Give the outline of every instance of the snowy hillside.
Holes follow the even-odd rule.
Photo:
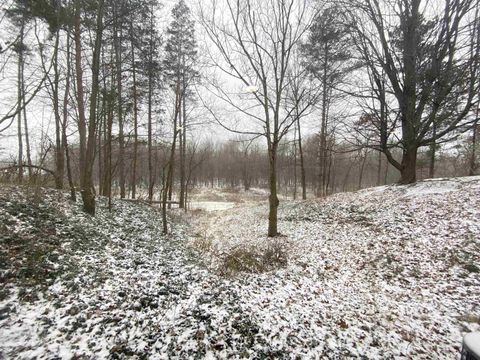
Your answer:
[[[162,235],[160,216],[149,207],[116,201],[111,214],[102,198],[97,216],[93,219],[83,214],[79,203],[72,205],[64,194],[49,190],[39,193],[11,187],[0,188],[0,279],[3,289],[0,295],[0,358],[120,358],[184,359],[189,358],[332,358],[457,358],[463,333],[480,329],[479,295],[480,288],[480,182],[478,178],[427,181],[413,186],[391,186],[332,196],[322,201],[290,202],[281,205],[279,229],[285,235],[271,241],[265,238],[266,205],[248,203],[231,209],[207,213],[199,211],[177,220],[192,222],[174,224],[175,232],[167,238]]]

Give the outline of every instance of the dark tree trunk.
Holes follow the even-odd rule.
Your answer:
[[[80,1],[76,0],[76,5],[74,27],[75,55],[76,84],[77,88],[77,101],[78,121],[79,141],[80,151],[79,155],[80,169],[80,184],[82,196],[84,203],[84,210],[89,213],[94,213],[94,206],[92,207],[90,202],[86,203],[84,194],[86,190],[85,176],[86,168],[86,139],[87,135],[84,99],[83,76],[81,38],[81,8]],[[89,200],[87,196],[87,201]]]
[[[130,21],[131,52],[133,85],[133,103],[134,137],[134,142],[132,172],[132,183],[131,187],[132,191],[131,195],[132,199],[136,199],[136,192],[137,170],[138,148],[138,106],[137,93],[136,74],[135,51],[134,44],[133,23]]]
[[[66,69],[66,76],[65,89],[63,103],[63,114],[62,133],[62,137],[63,147],[65,151],[65,156],[68,182],[69,182],[71,200],[75,202],[76,200],[76,195],[71,166],[70,155],[68,146],[67,135],[68,113],[68,107],[70,92],[70,76],[71,72],[70,35],[70,28],[67,32],[66,49],[66,62],[67,60]]]
[[[59,100],[59,82],[58,55],[59,40],[60,34],[57,30],[55,41],[53,59],[54,80],[52,85],[52,95],[53,109],[55,120],[55,185],[57,189],[63,189],[64,163],[64,150],[62,142],[62,130]]]
[[[154,173],[152,153],[153,144],[152,123],[152,112],[153,90],[153,68],[152,70],[153,62],[153,31],[150,35],[149,46],[149,56],[148,79],[148,121],[147,130],[148,164],[148,199],[150,202],[153,200],[154,182]],[[153,29],[153,7],[150,16],[150,25]]]
[[[478,122],[476,121],[473,126],[472,145],[471,153],[470,157],[469,166],[469,176],[474,176],[477,168],[476,157],[477,136],[478,126]],[[478,113],[478,108],[477,110],[477,115]]]
[[[399,182],[401,184],[411,184],[416,182],[416,170],[417,154],[417,150],[417,147],[408,148],[404,151],[401,165],[401,171],[400,169],[401,176]]]
[[[269,146],[268,152],[269,160],[269,184],[270,188],[269,203],[269,212],[268,235],[270,237],[274,237],[278,235],[277,224],[277,214],[279,203],[277,192],[277,145],[278,144],[274,143]]]
[[[365,151],[364,155],[363,155],[361,164],[359,173],[359,177],[358,186],[357,188],[360,189],[362,188],[362,184],[364,172],[365,165],[368,153],[369,152]]]
[[[434,178],[435,172],[436,149],[437,144],[436,143],[436,142],[437,141],[433,140],[431,145],[430,146],[430,154],[429,173],[429,178]],[[436,124],[434,121],[433,126],[433,138],[435,139],[436,133]]]
[[[182,100],[182,110],[181,125],[182,129],[180,143],[180,186],[179,207],[184,208],[186,211],[185,194],[186,188],[185,184],[186,178],[186,173],[185,169],[186,163],[186,119],[187,116],[186,111],[186,98],[185,94],[186,90],[184,85]]]
[[[77,84],[78,91],[79,111],[83,114],[79,120],[79,128],[81,148],[83,143],[84,154],[81,150],[81,178],[83,207],[84,211],[91,215],[95,215],[95,197],[93,179],[93,165],[95,156],[96,134],[96,126],[97,98],[99,87],[98,79],[99,77],[100,55],[103,30],[103,19],[104,1],[100,0],[98,4],[98,11],[96,21],[96,30],[92,64],[92,86],[90,96],[90,110],[88,128],[88,137],[84,111],[83,96],[83,81],[81,59],[81,25],[80,2],[77,0],[75,19],[75,34],[76,56]]]
[[[306,190],[306,177],[304,159],[301,131],[300,123],[300,119],[297,119],[298,133],[298,142],[300,161],[300,174],[302,190],[302,199],[305,200],[307,199]]]
[[[126,195],[125,180],[125,152],[124,129],[123,109],[122,92],[122,70],[121,47],[121,33],[119,38],[118,32],[122,30],[118,23],[118,19],[117,2],[114,2],[114,33],[113,31],[115,54],[116,80],[117,84],[117,110],[119,131],[118,135],[119,143],[118,165],[119,171],[120,198],[124,199]]]
[[[378,154],[378,160],[377,175],[376,186],[380,186],[381,184],[381,179],[382,161],[382,152],[379,151]]]
[[[22,87],[23,89],[22,81],[23,77],[22,73],[23,65],[23,52],[22,45],[20,45],[18,55],[18,62],[17,85],[17,110],[18,120],[17,125],[18,147],[18,182],[21,184],[23,181],[24,170],[23,165],[23,145],[22,122],[22,108],[21,110],[22,102],[22,94],[23,96]],[[24,27],[23,22],[20,29],[20,40],[23,45],[23,35]]]

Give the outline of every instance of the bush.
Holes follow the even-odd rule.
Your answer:
[[[232,275],[239,272],[258,273],[270,271],[286,266],[288,261],[285,241],[277,239],[267,240],[266,246],[243,245],[231,249],[220,256],[221,260],[220,265],[220,272],[224,275]]]

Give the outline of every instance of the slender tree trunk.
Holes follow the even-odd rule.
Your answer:
[[[327,195],[331,192],[329,192],[331,180],[331,176],[333,164],[333,155],[332,151],[329,151],[328,154],[328,165],[327,178],[326,176],[327,182],[325,187],[326,195]],[[329,144],[329,147],[333,145],[331,144]]]
[[[79,99],[78,110],[83,113],[79,118],[80,147],[82,151],[82,141],[84,153],[80,153],[81,161],[81,174],[82,196],[84,211],[92,215],[95,215],[95,199],[93,179],[93,165],[95,156],[96,134],[97,97],[99,89],[99,85],[98,80],[99,76],[100,56],[103,31],[103,21],[104,1],[100,0],[98,4],[98,9],[96,21],[96,30],[92,61],[92,86],[90,94],[90,110],[88,126],[88,137],[87,134],[87,125],[84,111],[83,96],[83,81],[81,61],[81,28],[80,1],[77,0],[76,6],[75,23],[76,61],[77,79],[77,89]]]
[[[28,123],[26,113],[26,106],[25,99],[24,84],[22,89],[23,93],[22,99],[23,105],[23,117],[24,125],[25,143],[25,147],[27,160],[28,168],[27,167],[30,181],[31,180],[33,176],[33,171],[30,146],[29,134],[28,127]],[[22,77],[23,75],[23,70],[22,72]],[[23,84],[23,80],[22,78],[22,82]]]
[[[23,165],[23,145],[22,122],[22,94],[23,96],[22,87],[23,89],[22,81],[23,77],[22,73],[23,65],[23,37],[24,27],[23,22],[20,29],[20,44],[18,52],[18,58],[17,81],[17,108],[18,120],[17,125],[18,147],[18,182],[21,184],[23,181],[24,170]]]
[[[471,176],[475,175],[478,166],[476,161],[477,157],[477,145],[478,129],[479,129],[478,125],[478,121],[476,121],[473,127],[472,144],[472,151],[470,161],[470,166],[469,173]]]
[[[60,34],[58,30],[57,30],[56,34],[53,57],[53,61],[54,79],[52,92],[53,108],[55,120],[55,138],[56,142],[55,153],[55,161],[56,165],[55,174],[55,183],[57,189],[63,189],[64,165],[64,150],[62,142],[62,130],[60,110],[59,101],[59,82],[58,55],[59,42]]]
[[[149,179],[148,188],[149,186],[148,194],[148,198],[150,202],[153,200],[154,180],[154,174],[152,154],[152,112],[153,90],[153,68],[152,70],[153,62],[153,31],[150,35],[149,48],[149,57],[148,80],[148,111],[147,138],[148,156],[148,169]],[[153,30],[153,7],[150,16],[150,25]]]
[[[118,138],[119,140],[118,166],[119,170],[120,196],[122,199],[126,197],[125,179],[125,154],[124,131],[123,106],[122,95],[122,71],[121,46],[120,42],[121,40],[118,34],[119,30],[121,33],[121,27],[118,23],[118,18],[119,18],[117,9],[118,3],[114,1],[114,30],[113,35],[114,41],[116,70],[117,92],[117,110],[119,130]]]
[[[103,187],[104,171],[104,167],[103,160],[105,153],[105,144],[102,144],[102,138],[103,134],[102,131],[105,132],[103,128],[105,124],[105,95],[102,98],[102,113],[103,111],[102,117],[98,122],[97,136],[98,142],[97,146],[98,160],[98,174],[99,194],[103,195],[104,191]]]
[[[166,234],[168,233],[167,209],[167,204],[168,180],[167,167],[169,167],[169,164],[167,163],[162,172],[162,194],[161,192],[162,200],[162,219],[163,233]]]
[[[63,112],[62,135],[63,147],[65,151],[65,156],[67,172],[67,176],[69,184],[70,190],[70,196],[72,201],[76,202],[76,195],[71,166],[70,156],[67,137],[68,112],[68,108],[70,92],[70,76],[71,72],[70,35],[70,28],[67,32],[66,49],[66,62],[67,60],[66,69],[66,76],[65,89],[63,103]]]
[[[167,192],[168,190],[168,208],[170,209],[172,206],[171,202],[172,202],[173,189],[174,175],[174,171],[175,155],[177,138],[178,126],[178,119],[181,118],[181,98],[179,93],[177,96],[177,101],[176,105],[177,110],[174,118],[174,134],[172,144],[170,160],[168,166],[168,177],[167,181],[168,187]]]
[[[180,190],[179,203],[180,208],[184,208],[186,211],[185,196],[185,177],[186,155],[186,116],[187,118],[186,109],[186,98],[185,94],[186,92],[185,79],[183,79],[184,84],[183,85],[182,108],[181,126],[182,128],[180,144]]]
[[[82,58],[81,33],[81,8],[80,0],[76,0],[76,5],[74,27],[75,57],[75,62],[77,94],[78,127],[79,137],[79,145],[80,149],[79,154],[80,176],[80,184],[82,195],[82,199],[84,199],[84,194],[86,186],[85,182],[86,160],[86,135],[87,137],[84,97],[83,79]],[[84,201],[84,210],[88,212],[92,211]]]
[[[176,97],[174,115],[174,129],[173,138],[171,146],[169,159],[166,168],[167,166],[166,177],[164,172],[164,185],[162,191],[162,211],[163,231],[164,235],[168,233],[168,226],[166,213],[167,209],[167,199],[171,201],[171,193],[173,178],[175,150],[176,146],[177,134],[177,123],[181,110],[181,98],[179,84],[177,82]]]
[[[136,197],[137,167],[138,151],[138,104],[137,93],[136,72],[135,53],[133,28],[133,24],[131,21],[130,24],[131,52],[132,64],[133,88],[133,104],[134,138],[134,142],[132,172],[132,187],[131,185],[132,192],[131,196],[134,200]]]
[[[113,133],[112,133],[114,113],[112,99],[111,101],[111,97],[108,102],[107,128],[107,132],[106,134],[107,138],[105,158],[106,162],[105,175],[105,179],[106,179],[104,187],[107,196],[109,200],[109,209],[111,209],[112,189],[113,168],[112,159]]]
[[[305,200],[307,199],[306,188],[306,174],[305,169],[304,158],[301,132],[300,121],[300,120],[297,116],[298,137],[298,142],[300,161],[300,173],[301,177],[302,195],[302,199]]]
[[[26,106],[27,108],[26,100],[24,72],[25,58],[26,57],[22,56],[21,69],[21,90],[22,96],[21,96],[23,116],[24,127],[25,143],[25,147],[27,160],[28,168],[29,179],[31,180],[33,175],[33,169],[32,164],[30,144],[28,126],[27,115]],[[22,22],[22,35],[21,42],[23,45],[23,29],[24,25]],[[22,46],[22,53],[24,51]]]
[[[362,161],[359,174],[358,189],[360,189],[362,188],[362,184],[364,172],[365,165],[368,154],[366,150],[362,158]]]
[[[269,157],[269,183],[270,187],[269,204],[269,212],[268,235],[270,237],[274,237],[278,235],[277,224],[277,214],[279,203],[277,192],[277,146],[278,146],[275,142],[269,145],[268,153]]]
[[[380,186],[381,182],[381,178],[382,162],[382,153],[380,150],[378,153],[378,160],[377,177],[376,186]]]
[[[296,200],[297,194],[297,127],[295,122],[294,131],[294,155],[293,153],[294,161],[294,184],[293,182],[294,187],[293,196],[293,200]]]
[[[322,108],[320,136],[320,143],[319,174],[320,172],[319,181],[319,188],[317,192],[317,196],[322,196],[322,197],[326,195],[325,182],[326,184],[326,176],[325,172],[326,168],[326,156],[327,118],[328,96],[328,89],[327,91],[328,83],[328,55],[329,57],[328,49],[328,45],[329,44],[325,43],[324,52],[325,57],[323,66],[322,85]]]
[[[476,157],[477,137],[478,125],[478,121],[475,121],[474,125],[473,126],[473,132],[472,137],[471,152],[469,164],[469,176],[474,176],[477,168]],[[477,109],[477,115],[478,113],[478,107]]]
[[[429,174],[429,178],[434,178],[435,174],[435,170],[436,150],[436,141],[433,141],[433,142],[430,147],[430,155]],[[434,120],[433,125],[433,138],[435,138],[436,134],[436,123]]]
[[[389,162],[388,159],[385,163],[385,169],[384,184],[385,186],[388,182],[388,178],[389,166]]]

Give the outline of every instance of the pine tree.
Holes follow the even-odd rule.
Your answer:
[[[169,162],[167,168],[166,184],[164,184],[163,205],[166,206],[167,196],[171,200],[173,184],[173,174],[176,144],[178,135],[180,135],[179,141],[180,145],[180,193],[179,204],[181,208],[186,208],[185,203],[185,168],[187,117],[186,110],[187,98],[191,98],[192,94],[189,89],[198,76],[198,72],[195,68],[195,62],[197,55],[197,46],[195,38],[195,24],[191,17],[190,10],[184,0],[180,0],[175,6],[172,11],[173,20],[167,30],[167,41],[165,49],[166,54],[164,64],[166,81],[174,93],[175,97],[173,123],[173,137]],[[164,231],[167,232],[166,223],[166,219],[164,216]]]
[[[351,61],[352,57],[349,49],[351,45],[349,41],[349,31],[347,27],[339,21],[338,13],[339,9],[336,7],[331,7],[318,14],[309,32],[308,40],[303,44],[302,48],[305,59],[304,62],[307,69],[320,84],[322,91],[321,109],[320,142],[318,158],[319,162],[319,173],[318,180],[317,195],[322,196],[326,196],[328,182],[327,173],[328,157],[327,142],[329,123],[329,112],[333,97],[333,89],[343,80],[345,76],[351,69],[353,65]]]

